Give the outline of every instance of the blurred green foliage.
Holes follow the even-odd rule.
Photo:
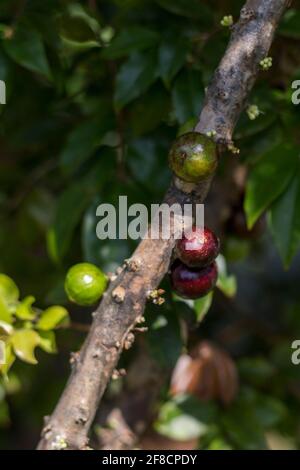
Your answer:
[[[38,364],[34,354],[35,348],[38,346],[48,353],[56,353],[56,348],[55,335],[53,331],[55,328],[68,326],[69,322],[69,317],[68,312],[63,306],[52,306],[43,311],[33,307],[35,300],[34,296],[28,296],[21,300],[19,298],[19,289],[11,278],[3,274],[0,274],[0,334],[5,346],[5,363],[0,366],[0,374],[4,379],[8,380],[8,373],[16,358],[17,357],[23,361],[32,364]]]
[[[99,241],[96,237],[96,206],[103,202],[117,204],[119,195],[128,195],[128,204],[137,202],[149,205],[160,201],[171,180],[166,155],[175,136],[192,128],[201,109],[207,86],[229,40],[230,29],[219,25],[224,15],[232,15],[236,21],[243,2],[238,0],[104,0],[100,1],[42,0],[0,0],[0,79],[6,82],[7,104],[0,106],[0,272],[6,273],[16,281],[25,299],[20,304],[16,289],[14,310],[7,309],[0,298],[0,319],[8,324],[14,320],[14,354],[29,362],[35,362],[33,352],[37,344],[49,353],[54,350],[53,328],[60,324],[62,307],[47,307],[51,304],[64,304],[63,280],[67,267],[81,260],[98,264],[104,271],[113,271],[135,248],[133,240]],[[148,306],[147,317],[150,329],[146,339],[148,353],[169,374],[183,349],[187,347],[186,324],[195,338],[208,337],[223,345],[236,359],[241,383],[240,394],[226,410],[216,402],[203,403],[189,397],[171,399],[163,389],[155,429],[163,435],[178,439],[199,438],[199,447],[210,449],[242,449],[265,448],[270,442],[270,436],[279,436],[283,446],[300,447],[299,416],[299,368],[291,363],[291,341],[300,330],[300,310],[298,256],[289,273],[283,273],[273,249],[270,233],[286,268],[290,266],[300,247],[299,138],[300,108],[292,104],[292,81],[300,78],[299,48],[300,16],[299,4],[296,0],[283,18],[272,50],[273,66],[269,72],[262,72],[247,104],[257,106],[260,112],[256,119],[250,120],[246,112],[241,116],[234,135],[241,156],[224,153],[207,207],[222,238],[223,252],[230,266],[227,271],[225,257],[220,258],[221,275],[216,293],[200,301],[186,302],[172,297],[166,281],[167,299],[162,307]],[[82,333],[71,330],[59,332],[59,355],[55,358],[39,354],[39,363],[35,368],[18,363],[12,368],[9,381],[0,381],[0,425],[4,430],[2,447],[33,446],[41,425],[41,419],[55,404],[67,375],[67,354],[81,345]],[[234,191],[230,179],[238,166],[249,174]],[[70,306],[73,324],[90,321],[86,312]],[[244,217],[244,232],[226,221],[237,212]],[[265,212],[269,225],[257,237],[252,230]],[[43,313],[31,309],[34,294]],[[205,316],[204,324],[198,329],[197,322]],[[124,360],[127,367],[132,359],[129,354]],[[238,209],[235,200],[241,196]]]

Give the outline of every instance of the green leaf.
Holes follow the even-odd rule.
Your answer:
[[[55,333],[52,331],[39,331],[39,335],[40,339],[39,345],[41,349],[50,354],[55,354],[57,351],[56,341],[55,337]]]
[[[296,39],[300,39],[300,13],[298,10],[294,9],[289,9],[285,14],[278,29],[279,34],[283,35],[284,36]]]
[[[11,326],[12,325],[1,320],[0,323],[0,337],[5,336],[9,336],[13,331],[13,327]]]
[[[13,351],[12,347],[9,341],[5,342],[5,364],[0,365],[0,373],[5,377],[6,377],[15,360],[15,355]]]
[[[93,42],[97,44],[96,39],[96,35],[100,33],[100,26],[97,20],[88,14],[80,4],[71,4],[68,8],[68,12],[61,17],[60,26],[60,32],[62,37],[66,39],[75,44],[81,45],[86,43]]]
[[[211,24],[212,20],[212,11],[208,6],[197,0],[189,0],[188,5],[186,0],[155,0],[161,7],[174,14],[189,18],[200,20],[200,23],[205,24],[208,29]]]
[[[255,414],[257,418],[260,423],[265,429],[269,429],[277,425],[283,419],[289,415],[285,406],[281,401],[274,397],[270,396],[264,396],[262,395],[258,397],[255,406]]]
[[[264,431],[252,409],[236,408],[229,413],[228,411],[222,418],[222,427],[225,429],[230,441],[233,442],[238,450],[266,450],[267,448]]]
[[[282,193],[289,183],[295,173],[297,165],[297,158],[300,150],[296,147],[285,143],[281,143],[269,151],[267,151],[257,163],[251,172],[247,183],[244,207],[247,218],[248,229],[251,229],[255,223],[262,214],[278,196]]]
[[[165,323],[163,324],[162,319],[160,319],[161,327],[157,329],[157,317],[155,314],[156,308],[149,305],[148,310],[153,309],[153,314],[151,311],[151,319],[150,328],[147,335],[147,342],[149,349],[151,355],[159,365],[167,370],[171,370],[175,365],[182,350],[183,343],[181,335],[180,326],[178,318],[174,311],[170,311],[160,305],[160,316],[164,316]],[[151,328],[153,324],[155,328]]]
[[[68,49],[71,50],[69,51],[74,53],[87,50],[88,49],[99,48],[101,47],[99,43],[99,42],[93,40],[85,41],[80,42],[68,39],[69,38],[62,37],[62,43],[64,47],[64,49]]]
[[[3,300],[5,303],[10,304],[15,302],[18,301],[20,293],[18,288],[14,281],[8,276],[4,274],[0,274],[0,296]]]
[[[60,306],[51,306],[44,311],[41,315],[36,325],[36,327],[40,330],[48,331],[63,325],[63,326],[67,326],[69,322],[69,316],[68,312],[64,307]]]
[[[40,338],[38,333],[33,330],[21,329],[14,332],[11,337],[11,343],[13,347],[15,353],[22,361],[27,362],[33,364],[38,364],[34,354],[35,348],[40,345]]]
[[[116,78],[116,86],[114,99],[116,108],[120,109],[146,91],[152,83],[154,83],[158,76],[157,55],[155,51],[144,53],[134,53],[121,67]]]
[[[170,34],[166,35],[159,47],[159,69],[160,75],[163,80],[165,84],[169,85],[171,81],[185,63],[186,56],[188,49],[186,42],[178,35]]]
[[[265,130],[264,138],[267,137],[267,129],[271,127],[271,126],[277,118],[276,112],[272,112],[269,109],[265,114],[261,114],[254,120],[250,120],[246,113],[239,119],[238,124],[235,130],[234,134],[234,138],[238,140],[244,138],[253,136]],[[272,143],[274,147],[274,140]]]
[[[58,201],[57,206],[54,223],[52,228],[48,234],[48,250],[50,255],[54,262],[61,260],[68,250],[76,225],[78,224],[84,210],[89,202],[91,196],[86,185],[83,185],[77,182],[65,191],[63,192]]]
[[[234,444],[235,448],[245,450],[263,450],[267,448],[264,429],[261,421],[255,412],[256,400],[257,396],[252,389],[242,389],[239,396],[236,400],[221,416],[221,425],[229,439],[230,442]]]
[[[73,174],[79,167],[83,163],[90,158],[94,150],[100,145],[105,133],[109,130],[110,122],[104,115],[102,120],[98,117],[82,123],[78,126],[74,128],[68,136],[64,147],[60,157],[60,163],[63,169],[69,174]]]
[[[128,148],[127,158],[129,167],[136,180],[141,182],[148,187],[150,191],[160,190],[167,187],[170,175],[168,167],[165,164],[168,148],[166,142],[162,142],[158,139],[154,139],[148,136],[143,137],[132,140]],[[153,182],[155,179],[157,189],[153,187]]]
[[[16,311],[16,315],[19,319],[24,320],[31,320],[35,319],[36,315],[35,311],[32,309],[32,305],[35,301],[35,298],[32,296],[27,296],[26,298],[21,301],[17,307]]]
[[[4,301],[0,295],[0,321],[2,321],[6,323],[11,324],[13,320],[13,317],[11,312],[7,305]]]
[[[150,132],[157,128],[161,122],[167,119],[170,111],[170,96],[160,82],[156,82],[147,92],[132,104],[130,111],[130,123],[129,125],[135,135],[139,136]],[[144,119],[140,119],[142,115]]]
[[[188,69],[181,72],[175,82],[172,91],[172,98],[175,114],[177,119],[180,124],[183,124],[190,120],[199,116],[204,94],[202,82],[201,75],[198,71]]]
[[[198,120],[199,119],[195,117],[193,118],[192,118],[187,121],[179,127],[177,134],[178,137],[186,133],[191,132],[192,132],[196,125],[197,125]]]
[[[125,29],[118,34],[113,40],[109,46],[104,50],[102,56],[108,59],[114,59],[125,56],[130,53],[140,51],[154,46],[158,43],[159,37],[158,33],[143,27],[136,26],[128,29]]]
[[[269,215],[269,221],[272,234],[279,251],[281,257],[286,268],[288,268],[300,247],[300,170],[298,170],[284,193],[275,201],[270,210]]]
[[[39,34],[28,27],[20,26],[15,31],[13,37],[3,42],[5,50],[12,59],[20,65],[30,70],[41,74],[49,79],[51,75],[49,67],[43,42]]]
[[[198,438],[205,433],[207,429],[205,425],[196,420],[193,416],[181,414],[181,415],[175,417],[166,423],[161,423],[156,426],[156,430],[161,434],[170,438],[181,441],[186,441]]]
[[[211,306],[213,298],[213,292],[208,293],[205,297],[198,299],[194,301],[194,309],[196,313],[196,317],[198,322],[202,321],[209,310]]]
[[[15,395],[22,391],[22,384],[20,377],[13,372],[12,372],[9,377],[9,380],[5,381],[5,391],[7,395]]]
[[[100,25],[97,19],[89,13],[88,12],[83,6],[78,3],[72,3],[68,6],[68,10],[69,16],[73,19],[79,19],[87,25],[88,25],[89,29],[95,33],[95,34],[100,33],[101,29]]]
[[[60,24],[60,35],[64,46],[71,49],[78,50],[78,51],[101,46],[98,38],[101,30],[100,25],[96,19],[87,13],[81,5],[76,3],[69,5],[67,13],[62,16]]]
[[[96,209],[101,204],[101,200],[98,195],[91,205],[86,211],[83,218],[82,231],[82,240],[83,258],[87,261],[95,264],[101,267],[105,272],[113,272],[124,260],[130,256],[130,244],[128,240],[99,240],[96,233],[96,228],[99,221],[98,217],[96,215]]]
[[[236,294],[237,288],[237,284],[236,277],[233,275],[229,275],[228,276],[227,271],[226,261],[224,257],[225,256],[219,255],[217,259],[218,270],[218,274],[217,287],[222,291],[224,295],[230,298],[234,297]]]
[[[233,448],[224,438],[220,437],[216,437],[211,441],[207,447],[207,450],[234,450]]]
[[[242,381],[253,384],[255,387],[259,387],[267,385],[272,378],[276,375],[276,369],[270,361],[263,357],[258,356],[256,357],[247,357],[241,358],[238,362],[238,367],[239,375]]]
[[[234,275],[228,276],[224,276],[220,275],[217,282],[217,286],[227,297],[231,298],[235,296],[236,295],[237,287],[236,277]]]
[[[242,239],[234,236],[228,236],[225,242],[224,251],[226,258],[229,262],[235,262],[243,260],[249,255],[251,246],[249,240]]]
[[[208,431],[209,427],[215,420],[216,409],[212,404],[199,402],[199,400],[189,396],[183,395],[185,396],[178,396],[162,405],[160,409],[158,418],[155,424],[155,429],[161,434],[173,439],[184,441],[197,438],[204,435]]]
[[[0,428],[5,427],[9,427],[9,426],[11,423],[9,409],[8,403],[4,400],[0,400]],[[0,367],[0,372],[1,370],[1,365]]]
[[[98,159],[90,168],[90,170],[82,177],[80,181],[76,181],[65,191],[61,194],[58,200],[53,225],[47,234],[48,252],[52,260],[56,263],[60,262],[69,248],[73,235],[75,229],[78,224],[85,209],[93,197],[105,183],[114,177],[115,173],[115,150],[107,147],[102,149]]]

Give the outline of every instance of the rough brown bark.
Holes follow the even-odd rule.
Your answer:
[[[168,240],[143,240],[134,253],[129,263],[125,264],[116,278],[112,283],[94,314],[94,318],[90,331],[80,352],[73,357],[72,374],[51,417],[47,419],[38,449],[84,449],[88,444],[88,434],[100,401],[120,356],[129,334],[141,320],[148,293],[157,287],[167,271],[174,245],[174,236]],[[238,23],[233,27],[230,43],[208,89],[205,102],[196,130],[200,132],[216,131],[215,139],[219,143],[231,143],[233,129],[253,85],[259,69],[259,63],[268,53],[276,27],[289,0],[248,0],[242,10]],[[191,190],[187,195],[172,184],[165,198],[167,204],[191,202],[202,202],[205,198],[211,182],[206,181],[196,188],[184,188]]]

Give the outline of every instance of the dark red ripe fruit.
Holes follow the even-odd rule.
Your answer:
[[[210,292],[214,287],[216,283],[218,275],[217,266],[215,262],[203,268],[190,268],[178,260],[176,260],[171,268],[171,282],[173,290],[182,297],[192,299],[196,299],[204,296]]]
[[[212,263],[219,254],[220,245],[219,240],[211,230],[205,227],[201,228],[194,227],[191,231],[185,234],[182,239],[178,240],[176,246],[176,254],[181,261],[188,266],[193,267],[203,267]]]

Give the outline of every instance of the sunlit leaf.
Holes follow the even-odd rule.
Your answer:
[[[19,299],[19,290],[17,286],[13,280],[8,276],[4,274],[0,274],[0,297],[8,304],[15,302]]]
[[[219,255],[217,259],[218,271],[218,275],[217,286],[223,293],[225,295],[230,298],[234,297],[236,294],[237,288],[237,284],[236,277],[233,275],[228,275],[227,270],[226,261],[224,257],[225,256]]]
[[[38,364],[34,354],[35,349],[40,343],[40,339],[39,335],[36,331],[28,329],[21,329],[16,331],[12,335],[10,340],[14,351],[17,357],[19,357],[22,361],[27,362],[31,364]]]
[[[8,336],[13,332],[13,328],[10,324],[3,321],[0,321],[0,336]]]
[[[5,364],[0,364],[0,373],[5,377],[6,377],[16,358],[15,353],[14,355],[13,349],[10,343],[10,342],[7,341],[5,344]]]
[[[196,313],[196,317],[198,322],[201,322],[209,310],[211,306],[213,298],[213,292],[208,293],[205,297],[198,299],[194,301],[194,309]]]
[[[7,305],[3,300],[1,296],[0,297],[0,320],[7,323],[12,323],[13,319],[13,318],[12,314]]]
[[[179,396],[163,404],[160,409],[158,418],[155,424],[155,429],[161,434],[170,438],[184,441],[197,438],[204,435],[207,431],[209,426],[213,421],[215,417],[215,408],[209,403],[203,404],[198,400],[188,396]]]
[[[55,354],[57,351],[56,341],[55,337],[55,333],[52,331],[39,331],[39,336],[40,338],[39,345],[41,349],[50,354]]]
[[[67,326],[69,321],[69,316],[68,312],[64,307],[60,306],[51,306],[44,311],[41,315],[36,325],[39,330],[43,330],[45,331],[60,327],[61,326]]]
[[[32,306],[36,299],[32,296],[28,296],[23,300],[21,301],[17,307],[16,311],[16,315],[19,319],[26,320],[31,320],[35,319],[37,313],[33,310]]]

